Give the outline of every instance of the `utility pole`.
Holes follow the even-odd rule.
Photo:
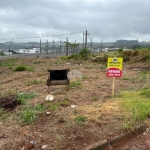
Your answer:
[[[76,48],[77,47],[73,47],[73,55],[74,53],[74,52]],[[75,41],[75,46],[76,44],[76,39]]]
[[[85,50],[87,47],[87,31],[86,29],[85,38]]]
[[[10,54],[10,44],[9,46],[9,56]]]
[[[83,35],[83,44],[82,49],[84,49],[84,32]]]
[[[137,38],[137,50],[138,48],[138,36]]]
[[[92,49],[92,37],[91,39],[91,51]]]
[[[61,52],[61,39],[60,41],[60,54]]]
[[[47,47],[46,45],[47,49],[46,48],[47,51],[47,55],[48,53],[48,39],[47,42]]]
[[[102,50],[102,38],[101,40],[101,52]]]
[[[66,47],[66,55],[67,57],[69,52],[68,49],[68,38],[67,36]]]
[[[40,54],[42,54],[41,43],[41,38],[40,41]]]
[[[54,43],[54,39],[53,42],[53,51],[55,51]]]

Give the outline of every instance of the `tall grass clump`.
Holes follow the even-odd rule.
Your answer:
[[[4,67],[8,66],[6,67],[12,67],[16,65],[16,61],[15,63],[16,59],[5,59],[7,60],[0,61],[0,66]]]
[[[74,81],[70,83],[68,87],[70,89],[76,88],[77,89],[81,89],[82,87],[82,85],[80,81]]]
[[[64,61],[68,61],[69,57],[70,56],[62,56],[60,59]]]
[[[21,66],[17,66],[14,70],[15,71],[34,71],[34,67],[27,67],[23,65],[19,65]]]
[[[74,120],[77,122],[85,122],[87,118],[84,116],[77,116]]]
[[[120,105],[123,113],[126,114],[126,119],[133,124],[137,121],[141,121],[146,119],[150,114],[150,104],[149,97],[143,97],[143,95],[147,95],[146,96],[150,94],[150,91],[148,92],[141,90],[143,91],[127,91],[123,92],[121,96],[122,98]]]
[[[17,96],[17,103],[20,104],[26,104],[26,103],[28,100],[33,98],[37,96],[37,94],[35,93],[29,92],[31,93],[18,93]]]
[[[43,113],[44,111],[44,106],[41,104],[37,104],[34,106],[30,105],[26,105],[23,109],[23,110],[19,112],[19,116],[22,122],[25,123],[33,123],[38,117],[38,115]]]
[[[146,97],[149,98],[150,96],[150,88],[148,89],[144,88],[146,89],[143,89],[140,93],[141,95]]]
[[[31,85],[38,84],[42,83],[42,81],[35,79],[31,79],[33,80],[29,80],[27,84],[27,85]]]

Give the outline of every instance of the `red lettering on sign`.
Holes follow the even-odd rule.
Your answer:
[[[120,75],[120,70],[108,70],[108,73],[119,73]]]
[[[107,70],[107,76],[110,77],[121,77],[122,75],[122,71],[120,69],[116,68],[110,68],[108,69]]]

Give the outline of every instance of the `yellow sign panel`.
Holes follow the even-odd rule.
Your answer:
[[[117,68],[121,70],[122,70],[122,68],[123,58],[121,57],[108,57],[107,69],[110,68]]]

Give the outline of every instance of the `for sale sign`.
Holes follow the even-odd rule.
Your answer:
[[[107,76],[110,77],[121,77],[122,75],[122,66],[123,58],[121,57],[116,58],[118,57],[108,57],[107,70]]]
[[[122,75],[122,70],[115,68],[111,68],[107,69],[107,76],[110,77],[121,77]]]

